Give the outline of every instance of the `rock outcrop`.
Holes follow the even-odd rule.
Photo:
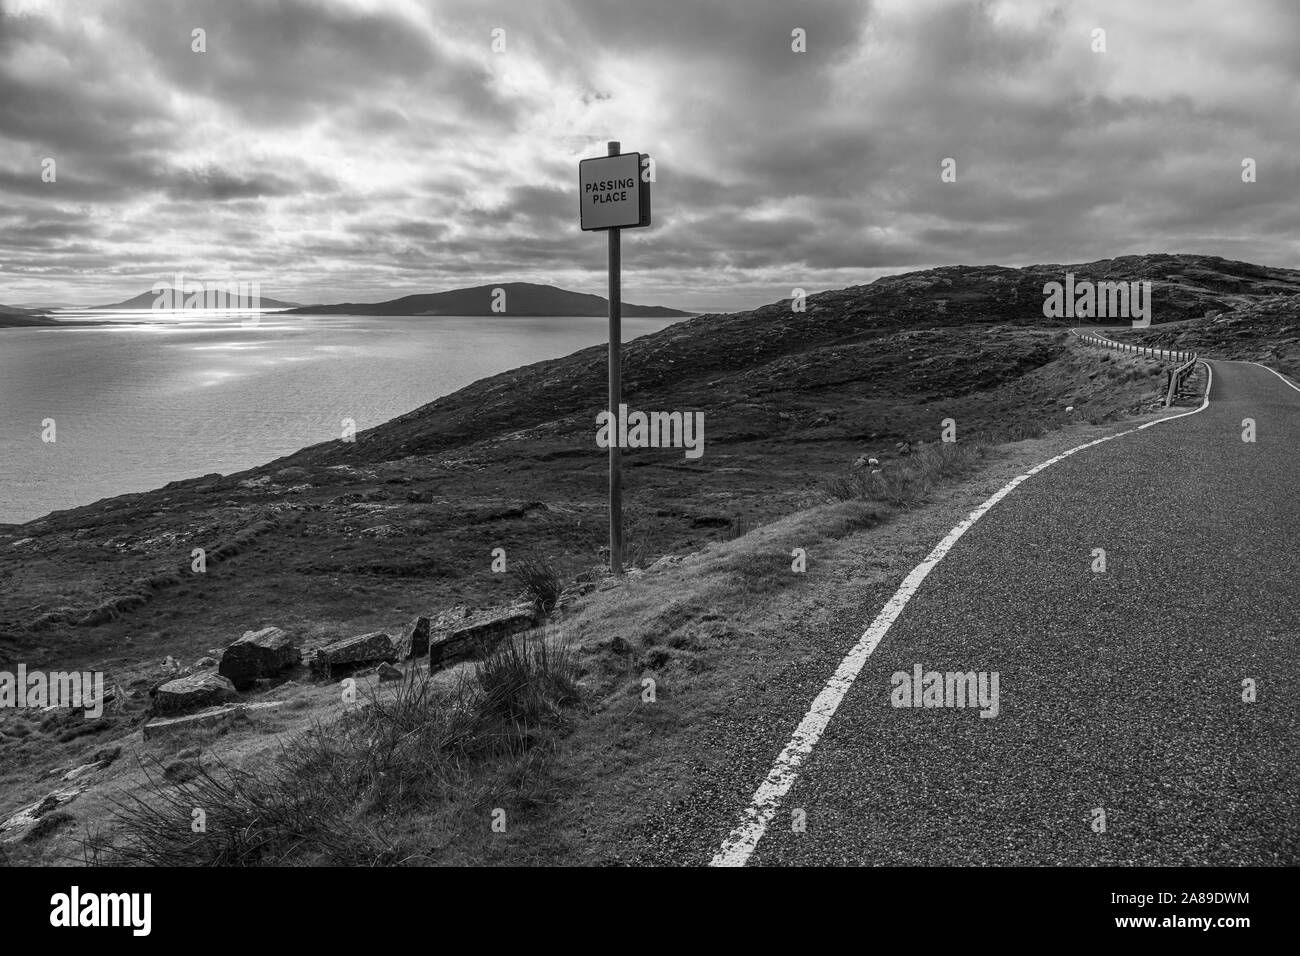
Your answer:
[[[199,712],[173,717],[161,717],[150,721],[143,727],[143,736],[146,741],[172,733],[224,726],[228,723],[239,718],[245,718],[251,713],[283,706],[282,700],[252,703],[235,703],[207,708]]]
[[[430,672],[436,671],[464,661],[479,658],[491,652],[503,639],[534,627],[537,621],[535,609],[530,605],[516,605],[504,608],[494,608],[474,616],[453,628],[433,634],[429,651]]]
[[[386,662],[391,663],[397,660],[397,651],[388,633],[376,631],[335,642],[318,649],[311,663],[312,676],[321,679],[330,679],[363,667]]]
[[[238,699],[238,695],[231,681],[216,673],[208,672],[181,677],[162,684],[154,693],[153,710],[154,714],[181,714]]]
[[[274,677],[289,668],[301,663],[301,652],[291,637],[278,627],[268,627],[257,631],[249,631],[228,647],[222,656],[218,673],[231,681],[235,688],[242,691],[251,688],[257,679]]]
[[[403,630],[395,642],[395,647],[399,660],[405,660],[418,657],[422,657],[428,653],[430,637],[430,619],[426,616],[421,615],[413,619]]]

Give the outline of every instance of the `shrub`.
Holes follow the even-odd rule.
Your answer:
[[[550,648],[543,638],[525,636],[505,642],[476,666],[474,676],[480,695],[477,702],[479,713],[486,719],[500,719],[515,725],[537,724],[558,714],[561,708],[576,701],[578,696],[578,666],[571,648],[562,643]]]
[[[544,559],[529,555],[513,559],[510,563],[511,573],[523,587],[526,598],[532,602],[541,615],[547,615],[552,611],[558,601],[562,590],[559,576],[554,567]]]

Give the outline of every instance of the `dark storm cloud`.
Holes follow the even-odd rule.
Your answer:
[[[221,202],[233,199],[258,198],[268,196],[291,196],[306,190],[322,191],[330,189],[331,183],[327,178],[312,174],[297,180],[269,173],[247,176],[232,173],[212,166],[176,172],[169,176],[170,182],[164,189],[169,198],[184,200],[203,200]]]
[[[306,0],[220,0],[184,0],[163,5],[136,3],[124,8],[123,29],[137,40],[142,54],[150,57],[162,80],[170,86],[229,105],[247,123],[278,127],[386,91],[399,95],[443,97],[475,111],[481,120],[486,113],[508,121],[511,106],[493,91],[488,71],[469,60],[449,54],[397,4],[389,11]],[[204,29],[207,53],[195,55],[191,36],[194,29]]]
[[[554,234],[562,231],[574,215],[575,203],[575,190],[546,186],[521,185],[512,188],[504,200],[496,208],[482,211],[482,215],[487,218],[508,222],[513,226],[535,233]]]

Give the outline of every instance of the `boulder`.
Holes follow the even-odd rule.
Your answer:
[[[331,680],[339,672],[350,671],[382,662],[394,662],[397,658],[397,651],[390,636],[383,632],[372,632],[329,644],[318,649],[311,663],[311,670],[314,677]]]
[[[403,680],[405,676],[401,670],[393,665],[385,662],[380,664],[377,670],[378,678],[380,682],[398,681]]]
[[[474,611],[466,605],[455,605],[440,613],[431,625],[431,631],[441,631],[452,630],[469,621],[474,615]]]
[[[257,631],[249,631],[228,647],[222,656],[218,673],[231,681],[237,690],[248,690],[258,679],[273,677],[282,671],[301,662],[301,652],[289,635],[277,627],[268,627]]]
[[[481,657],[489,653],[505,638],[532,628],[536,622],[535,609],[530,605],[516,605],[511,607],[491,609],[452,629],[435,634],[431,641],[429,653],[430,671],[436,671],[460,662]]]
[[[185,713],[236,699],[238,695],[232,682],[219,674],[209,673],[189,675],[166,682],[156,689],[154,694],[153,711],[158,714],[172,714]]]
[[[395,649],[399,660],[405,660],[416,657],[422,657],[428,653],[430,634],[430,619],[425,616],[416,616],[403,630],[401,634],[395,641]]]

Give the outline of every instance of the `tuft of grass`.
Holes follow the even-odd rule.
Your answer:
[[[825,494],[833,501],[867,500],[886,503],[897,508],[913,508],[928,499],[935,486],[953,481],[973,471],[987,455],[989,446],[981,441],[941,442],[922,446],[909,457],[887,461],[877,475],[863,468],[831,478],[823,487]]]
[[[561,594],[562,588],[560,577],[554,566],[542,558],[530,555],[525,555],[511,560],[510,565],[512,574],[524,589],[525,595],[534,605],[542,616],[548,615],[555,607]]]
[[[1048,427],[1040,420],[1033,421],[1018,421],[1006,426],[997,433],[998,442],[1015,442],[1028,439],[1036,439],[1044,437],[1048,431]]]
[[[738,554],[728,562],[727,567],[736,582],[746,594],[770,594],[802,579],[801,575],[791,574],[791,558],[785,549],[774,553],[763,551],[751,551]]]
[[[111,812],[112,840],[100,834],[83,841],[83,858],[91,865],[210,866],[280,865],[291,862],[324,865],[393,865],[421,857],[429,848],[410,845],[410,817],[429,818],[473,800],[498,757],[515,762],[508,781],[523,788],[529,772],[545,762],[537,746],[580,696],[577,659],[565,644],[550,648],[541,636],[507,641],[450,690],[437,690],[427,674],[412,673],[400,684],[369,689],[366,700],[331,725],[320,725],[290,741],[257,773],[217,763],[197,767],[194,777],[175,786],[142,765],[148,783],[138,793],[115,803]],[[195,833],[196,810],[202,810],[203,830]]]
[[[573,650],[563,642],[552,647],[541,637],[530,638],[527,633],[521,637],[504,643],[476,666],[474,678],[481,693],[477,705],[481,715],[498,720],[525,733],[529,725],[536,725],[558,716],[562,708],[578,701],[579,666]]]

